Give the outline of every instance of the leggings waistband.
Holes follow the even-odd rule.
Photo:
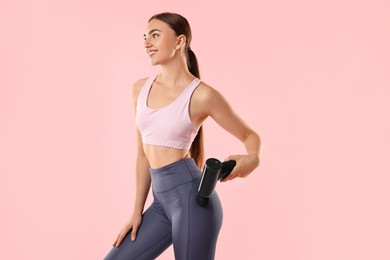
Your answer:
[[[193,158],[184,158],[159,168],[149,168],[152,180],[152,187],[154,191],[159,192],[171,189],[182,184],[193,181],[197,179],[201,178],[201,172],[197,166]]]

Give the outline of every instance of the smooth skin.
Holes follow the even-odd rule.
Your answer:
[[[187,40],[185,35],[177,35],[167,24],[155,18],[148,23],[144,36],[145,48],[148,54],[150,50],[158,50],[155,54],[149,57],[152,65],[161,65],[163,69],[154,82],[148,98],[148,107],[156,109],[164,107],[173,102],[195,77],[188,71],[185,50]],[[260,160],[261,141],[259,135],[248,126],[233,110],[221,93],[202,81],[193,93],[190,104],[190,117],[197,130],[207,118],[211,117],[223,128],[241,141],[245,146],[247,153],[228,156],[225,160],[236,160],[236,165],[230,175],[220,182],[226,182],[238,177],[245,178],[259,166]],[[166,147],[143,144],[139,130],[136,128],[137,141],[136,176],[136,196],[133,213],[120,232],[112,246],[119,246],[130,229],[133,242],[136,238],[138,229],[142,222],[142,215],[151,184],[151,179],[149,168],[158,168],[189,156],[189,150],[182,150]],[[133,112],[136,110],[138,96],[147,79],[143,78],[135,82],[132,88],[132,94]]]

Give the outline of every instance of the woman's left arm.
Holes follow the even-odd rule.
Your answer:
[[[245,146],[248,155],[232,155],[225,159],[225,161],[230,160],[236,160],[236,165],[231,173],[223,180],[220,182],[225,182],[233,179],[237,177],[246,177],[259,166],[260,162],[261,148],[261,141],[260,136],[245,123],[233,110],[222,94],[215,89],[210,87],[207,96],[208,102],[206,102],[209,114],[220,126],[240,140]]]

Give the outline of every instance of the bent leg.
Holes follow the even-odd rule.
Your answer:
[[[131,229],[118,247],[113,247],[104,259],[105,260],[149,260],[157,258],[158,256],[172,244],[171,227],[171,222],[166,218],[158,204],[154,201],[147,210],[143,214],[142,222],[138,230],[136,240],[131,242]]]

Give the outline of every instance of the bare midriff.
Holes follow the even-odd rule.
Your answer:
[[[144,152],[149,162],[151,168],[154,169],[159,168],[165,166],[174,162],[185,158],[189,158],[189,150],[184,150],[166,147],[146,144],[143,144]]]

